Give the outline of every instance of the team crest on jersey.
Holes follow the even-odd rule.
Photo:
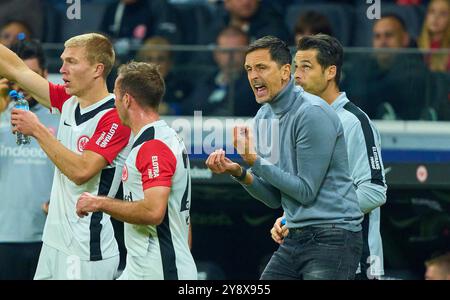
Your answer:
[[[123,167],[122,172],[122,181],[126,181],[128,178],[128,169],[126,165],[126,163]]]
[[[84,148],[85,150],[86,145],[89,141],[89,137],[85,135],[84,135],[80,137],[77,142],[77,147],[79,152],[83,152]]]

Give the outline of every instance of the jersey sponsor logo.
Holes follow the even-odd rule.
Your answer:
[[[380,170],[381,168],[379,160],[379,156],[377,148],[375,146],[371,148],[373,149],[372,150],[373,156],[370,157],[371,168],[374,170]]]
[[[159,169],[158,156],[152,156],[152,169],[148,169],[148,175],[150,179],[153,179],[158,177],[159,175]]]
[[[86,147],[86,145],[89,141],[90,140],[88,136],[84,135],[80,137],[77,142],[77,147],[79,152],[83,152],[85,147]]]
[[[126,163],[123,167],[122,172],[122,181],[124,181],[125,182],[128,178],[128,169]]]
[[[103,132],[97,140],[96,143],[98,145],[102,148],[106,148],[106,147],[113,137],[116,132],[118,125],[117,123],[113,123],[108,133],[104,132]]]

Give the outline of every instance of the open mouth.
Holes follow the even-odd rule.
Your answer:
[[[259,98],[263,97],[267,95],[268,91],[266,87],[267,86],[265,86],[261,84],[254,84],[253,86],[255,91],[256,97]]]
[[[70,83],[70,81],[68,80],[63,78],[64,83],[64,87],[67,88]]]

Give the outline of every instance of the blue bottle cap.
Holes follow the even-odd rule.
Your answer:
[[[15,90],[11,90],[9,93],[9,97],[13,98],[17,98],[19,95],[17,91]]]
[[[21,31],[18,35],[17,33],[17,40],[21,41],[26,39],[26,34],[22,32]]]
[[[281,225],[284,226],[286,223],[286,218],[283,218],[281,221]]]

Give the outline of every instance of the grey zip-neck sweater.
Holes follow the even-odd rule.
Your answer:
[[[254,179],[252,184],[244,187],[253,197],[261,201],[271,208],[278,208],[281,204],[286,215],[287,227],[292,228],[299,228],[307,226],[333,226],[353,231],[359,231],[361,227],[362,215],[358,203],[352,180],[349,175],[349,167],[345,142],[342,125],[335,111],[322,99],[306,92],[300,87],[295,86],[292,77],[287,86],[270,102],[262,106],[255,117],[254,133],[256,149],[259,157],[251,169]],[[265,146],[271,141],[272,145]]]

